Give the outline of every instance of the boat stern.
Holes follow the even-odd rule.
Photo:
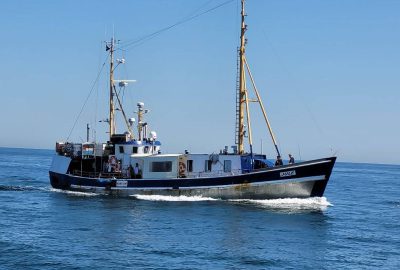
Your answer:
[[[64,156],[59,155],[55,155],[53,158],[51,166],[49,170],[49,173],[50,183],[53,188],[61,189],[65,189],[69,187],[69,183],[68,182],[63,176],[64,174],[65,176],[68,171],[69,166],[71,162],[71,158]]]

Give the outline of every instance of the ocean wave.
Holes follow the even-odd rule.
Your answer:
[[[206,201],[214,201],[219,200],[213,198],[198,196],[174,196],[156,195],[132,195],[130,196],[140,200],[159,201],[166,201],[177,202]]]

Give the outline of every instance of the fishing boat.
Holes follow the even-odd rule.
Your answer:
[[[238,50],[238,70],[236,94],[236,109],[235,144],[230,148],[226,146],[216,154],[198,154],[187,151],[175,154],[164,154],[161,150],[161,143],[157,137],[157,133],[148,129],[149,125],[144,118],[148,111],[142,102],[137,103],[136,118],[128,118],[122,105],[117,86],[123,87],[130,81],[114,79],[114,73],[117,66],[124,63],[124,59],[114,59],[116,44],[114,37],[106,45],[106,50],[109,55],[110,64],[109,71],[109,117],[106,121],[109,127],[109,140],[104,143],[90,141],[88,125],[87,130],[87,142],[77,143],[66,141],[56,143],[56,151],[49,173],[51,186],[57,189],[106,194],[120,196],[151,195],[182,196],[198,196],[222,199],[262,199],[322,197],[336,160],[334,156],[320,159],[283,164],[277,142],[246,57],[246,46],[245,1],[241,0],[240,46]],[[266,155],[253,152],[253,144],[249,103],[258,102],[278,158],[276,165],[269,162]],[[120,111],[126,126],[126,132],[116,133],[116,111]],[[256,98],[251,99],[247,83],[248,77]]]

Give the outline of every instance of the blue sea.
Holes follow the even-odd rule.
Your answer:
[[[0,269],[378,269],[400,269],[400,166],[371,164],[337,163],[323,198],[266,200],[260,201],[227,201],[204,198],[148,196],[125,198],[53,190],[49,184],[48,173],[53,151],[47,150],[0,148]]]

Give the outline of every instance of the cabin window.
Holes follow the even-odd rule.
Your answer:
[[[212,160],[205,160],[205,172],[210,172],[212,169]]]
[[[122,155],[124,152],[124,147],[123,146],[119,146],[119,151]]]
[[[187,171],[189,172],[193,172],[193,160],[187,160]]]
[[[138,147],[133,147],[132,149],[132,153],[135,154],[139,153],[138,152]]]
[[[150,171],[153,172],[172,172],[172,161],[164,161],[162,162],[152,162],[151,164]]]
[[[232,164],[231,160],[225,160],[224,163],[224,172],[231,172],[231,162]]]
[[[144,152],[145,154],[149,152],[149,146],[145,146],[144,148]]]
[[[156,146],[153,146],[153,153],[155,153],[157,148]]]

